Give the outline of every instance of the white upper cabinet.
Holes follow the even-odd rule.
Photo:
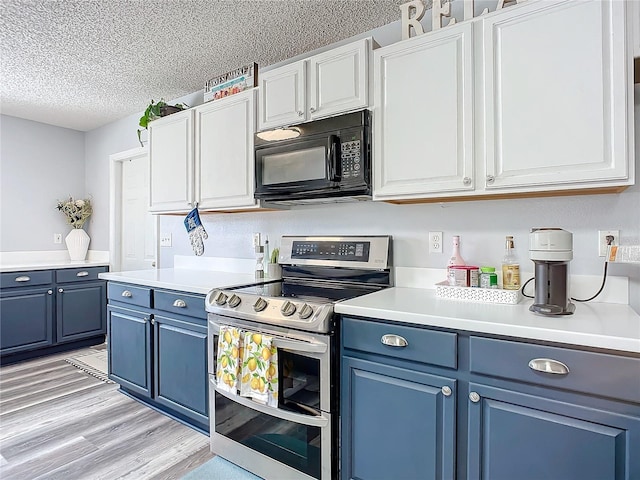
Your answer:
[[[255,89],[208,103],[195,108],[195,180],[196,200],[199,204],[199,208],[204,210],[255,207],[254,192],[254,153],[255,111]]]
[[[155,120],[149,124],[150,185],[150,211],[156,213],[188,211],[193,205],[194,198],[193,185],[193,110],[186,110]]]
[[[486,189],[516,192],[601,187],[634,183],[629,171],[628,126],[630,69],[626,52],[625,5],[623,1],[588,1],[534,2],[512,7],[482,19],[483,44],[484,116],[484,151],[486,166]]]
[[[374,51],[374,116],[373,199],[398,202],[429,201],[452,197],[458,198],[497,195],[552,195],[566,192],[585,193],[617,192],[634,183],[633,140],[633,107],[631,46],[626,43],[630,37],[625,15],[626,3],[615,0],[545,0],[524,2],[388,46]]]
[[[371,39],[363,39],[281,67],[259,74],[259,130],[299,123],[368,107],[368,79],[369,59],[371,52]]]
[[[303,60],[292,64],[259,74],[259,116],[260,130],[277,126],[294,124],[305,121],[306,103],[306,64]]]
[[[450,192],[466,192],[474,189],[473,168],[474,163],[473,144],[473,91],[472,24],[467,22],[390,45],[374,52],[374,116],[373,200],[406,200]]]

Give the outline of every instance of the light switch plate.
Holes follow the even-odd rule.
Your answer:
[[[171,247],[172,245],[172,237],[171,233],[163,233],[165,234],[160,234],[160,246],[163,247]]]

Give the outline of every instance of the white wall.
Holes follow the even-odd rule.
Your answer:
[[[60,233],[65,237],[71,228],[66,224],[65,216],[56,209],[57,200],[63,200],[71,195],[75,198],[84,198],[91,195],[92,191],[85,189],[85,166],[84,133],[77,131],[3,115],[0,119],[0,203],[1,207],[0,224],[0,251],[8,252],[15,251],[64,250],[66,244],[53,244],[53,233]],[[85,224],[85,230],[91,235],[93,219]]]

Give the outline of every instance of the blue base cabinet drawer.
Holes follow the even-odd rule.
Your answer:
[[[108,271],[108,267],[90,267],[86,268],[79,268],[61,269],[56,271],[56,283],[63,283],[82,282],[99,280],[98,274]]]
[[[470,372],[551,387],[624,400],[640,403],[640,358],[629,357],[519,342],[472,336],[470,340]],[[556,373],[546,373],[545,370],[552,370]]]
[[[149,288],[111,282],[109,282],[107,288],[107,295],[109,302],[114,302],[138,306],[148,308],[152,308],[152,290]]]
[[[153,294],[154,300],[154,308],[158,310],[162,310],[173,314],[190,316],[203,319],[207,319],[207,313],[205,309],[204,296],[200,295],[187,294],[183,292],[179,292],[162,290],[154,290]]]
[[[13,272],[0,273],[0,288],[5,289],[15,287],[25,287],[43,285],[47,285],[53,283],[53,272],[50,270],[44,270],[42,271],[35,271]]]
[[[344,348],[377,354],[391,356],[395,358],[451,368],[457,368],[457,334],[395,324],[389,324],[347,317],[342,319],[343,336]],[[397,345],[384,344],[385,339],[390,343],[400,343]]]

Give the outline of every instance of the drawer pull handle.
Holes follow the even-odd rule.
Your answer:
[[[178,299],[174,301],[173,306],[175,307],[182,308],[186,308],[187,305],[185,301],[181,299]]]
[[[20,277],[16,277],[15,280],[17,282],[27,282],[31,280],[32,279],[28,276],[18,276]]]
[[[89,272],[85,271],[81,271],[76,274],[77,277],[84,277],[89,275]]]
[[[545,373],[561,375],[567,375],[570,371],[567,365],[559,361],[551,359],[543,358],[537,358],[531,360],[528,365],[532,370]]]
[[[404,347],[408,346],[407,340],[401,336],[393,334],[387,334],[382,336],[381,341],[383,344],[394,347]]]
[[[124,290],[121,295],[123,297],[130,298],[132,297],[132,293],[130,291],[126,290]]]

